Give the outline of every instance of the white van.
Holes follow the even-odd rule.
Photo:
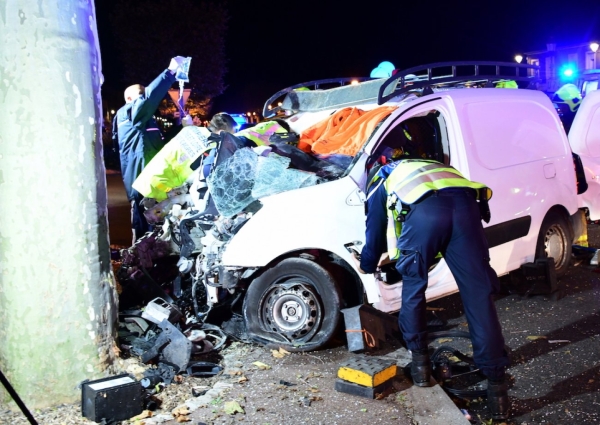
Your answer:
[[[517,64],[464,62],[460,64],[435,64],[400,72],[386,80],[373,80],[326,89],[296,91],[298,87],[315,87],[313,83],[302,84],[283,90],[270,99],[265,106],[265,114],[283,113],[292,130],[299,134],[342,108],[355,107],[367,111],[383,105],[397,107],[367,138],[341,177],[321,184],[291,190],[262,198],[258,210],[244,216],[243,224],[221,239],[218,234],[207,241],[198,261],[202,263],[209,304],[213,305],[234,294],[244,294],[237,304],[251,338],[262,343],[305,351],[320,348],[334,336],[340,325],[340,309],[367,303],[384,312],[395,312],[401,308],[402,279],[392,267],[377,274],[361,275],[355,269],[347,247],[360,248],[365,236],[364,193],[369,171],[384,153],[402,146],[409,132],[412,143],[420,145],[425,156],[453,166],[467,178],[487,185],[494,191],[490,203],[491,221],[484,225],[490,248],[491,264],[498,275],[504,275],[537,258],[550,256],[554,258],[558,275],[563,276],[569,266],[572,243],[585,231],[582,208],[588,208],[592,219],[599,219],[600,165],[600,92],[591,93],[585,98],[571,131],[571,145],[550,99],[543,92],[527,89],[484,88],[498,81],[513,79],[522,87],[535,80],[536,68]],[[443,259],[430,270],[427,300],[433,300],[456,292],[458,286]],[[582,156],[591,190],[579,196],[571,147]],[[283,96],[282,105],[273,109],[270,104]]]

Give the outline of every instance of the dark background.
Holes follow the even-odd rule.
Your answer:
[[[213,111],[236,113],[260,110],[269,96],[286,86],[318,79],[367,76],[381,61],[389,61],[400,69],[433,62],[467,60],[513,61],[514,54],[546,49],[546,43],[552,40],[559,45],[577,44],[600,40],[600,0],[543,1],[511,0],[501,2],[479,1],[431,2],[427,1],[371,0],[357,2],[319,1],[310,0],[285,2],[229,0],[227,4],[229,18],[225,46],[226,58],[225,91],[214,99]],[[121,96],[123,88],[119,82],[120,65],[111,51],[116,43],[126,43],[126,40],[113,40],[109,23],[110,9],[118,6],[117,0],[98,0],[96,4],[98,25],[105,80],[102,92],[108,97]],[[177,45],[181,33],[176,22],[171,22],[173,45]],[[202,67],[203,57],[192,58],[192,67]],[[130,25],[140,25],[140,31],[153,31],[133,18]],[[163,70],[168,64],[169,58],[165,58],[164,63],[147,65]],[[178,1],[164,0],[177,9]]]

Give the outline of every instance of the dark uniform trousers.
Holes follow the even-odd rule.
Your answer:
[[[499,287],[499,279],[489,263],[489,250],[481,222],[481,216],[474,192],[470,189],[459,189],[453,188],[431,193],[419,202],[411,205],[398,240],[398,247],[401,251],[401,256],[396,265],[397,270],[403,275],[402,306],[399,316],[399,324],[408,348],[413,351],[427,348],[425,291],[428,283],[428,271],[438,253],[442,254],[458,285],[471,335],[475,364],[489,379],[501,378],[509,361],[493,298]]]

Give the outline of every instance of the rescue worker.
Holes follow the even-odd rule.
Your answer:
[[[153,116],[160,103],[176,79],[174,75],[185,58],[179,57],[172,58],[168,68],[146,87],[136,84],[127,88],[124,93],[126,104],[118,110],[113,121],[113,141],[118,144],[120,156],[122,177],[128,199],[131,204],[133,243],[140,238],[150,229],[143,213],[144,209],[141,203],[143,196],[131,186],[145,166],[164,145],[165,141]]]
[[[569,83],[560,87],[553,95],[552,100],[556,107],[566,132],[568,133],[573,122],[576,113],[582,101],[582,96],[576,85]]]
[[[472,341],[475,364],[488,379],[488,404],[494,419],[504,420],[508,417],[509,406],[505,369],[509,362],[492,295],[499,289],[499,279],[489,263],[488,247],[481,222],[482,217],[487,223],[490,217],[487,205],[491,192],[485,185],[467,180],[454,168],[435,161],[420,159],[402,159],[382,167],[373,178],[367,191],[366,242],[361,254],[353,254],[360,273],[374,273],[386,248],[391,260],[397,260],[396,268],[403,278],[401,309],[399,315],[399,324],[406,346],[412,352],[411,377],[416,386],[430,386],[431,365],[428,348],[425,293],[428,282],[428,271],[437,255],[441,253],[456,280],[462,299]]]
[[[495,84],[495,88],[505,88],[518,89],[518,84],[513,80],[501,80]]]

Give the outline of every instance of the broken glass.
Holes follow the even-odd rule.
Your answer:
[[[272,153],[265,157],[258,157],[258,162],[257,173],[254,186],[252,190],[252,196],[256,199],[277,193],[315,184],[317,183],[317,177],[312,173],[287,168],[290,163],[290,159]]]
[[[318,176],[312,173],[288,168],[291,162],[290,158],[271,153],[266,156],[259,155],[249,148],[244,148],[236,151],[232,157],[217,167],[208,177],[207,182],[217,209],[222,216],[229,217],[242,211],[255,200],[267,196],[286,191],[317,184],[320,180]]]

